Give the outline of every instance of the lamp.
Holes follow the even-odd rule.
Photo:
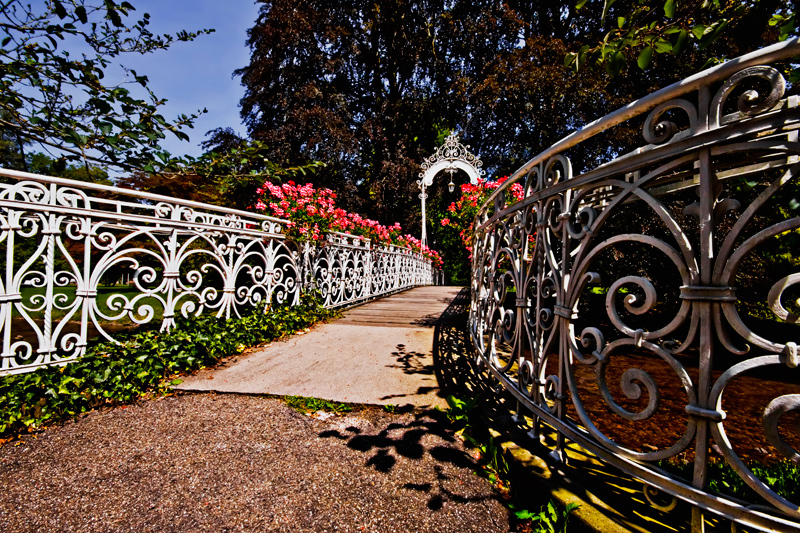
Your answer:
[[[451,193],[454,191],[455,185],[453,181],[452,180],[452,176],[451,179],[448,185],[449,192]]]

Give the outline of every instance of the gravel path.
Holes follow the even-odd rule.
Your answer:
[[[291,531],[470,532],[509,531],[508,513],[486,481],[473,473],[473,461],[433,413],[389,414],[375,407],[322,420],[298,414],[276,399],[236,395],[186,394],[90,414],[80,420],[0,448],[0,532],[52,531]]]

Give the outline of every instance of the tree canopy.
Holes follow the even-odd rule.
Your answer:
[[[3,143],[16,142],[18,154],[27,143],[40,146],[67,160],[88,162],[93,161],[118,168],[154,170],[169,160],[169,154],[159,147],[159,141],[169,133],[188,140],[184,129],[191,126],[197,115],[181,115],[171,122],[159,113],[164,102],[149,90],[147,76],[122,67],[126,81],[108,82],[105,72],[123,54],[143,54],[166,48],[178,41],[191,41],[200,34],[214,31],[180,32],[175,35],[155,35],[148,28],[150,15],[144,14],[139,21],[127,22],[135,8],[128,1],[100,0],[52,0],[30,3],[19,0],[7,0],[0,3],[0,26],[2,30],[0,45],[0,126]],[[125,82],[139,86],[146,96],[141,98],[125,87]],[[24,158],[16,163],[24,165]]]
[[[765,0],[741,3],[717,1],[687,3],[668,0],[653,8],[646,0],[580,0],[566,5],[537,0],[423,0],[315,0],[299,3],[288,0],[263,0],[259,17],[249,34],[251,63],[238,71],[246,90],[241,109],[251,138],[264,142],[269,159],[294,166],[318,159],[329,164],[316,179],[360,205],[348,205],[388,224],[398,219],[407,228],[419,227],[418,179],[419,164],[434,150],[445,132],[457,130],[495,178],[510,173],[529,158],[577,128],[633,100],[695,72],[712,57],[744,53],[793,31],[793,11],[785,0]],[[601,144],[584,143],[569,154],[577,169],[618,155],[642,143],[639,132],[619,128]],[[456,199],[434,183],[428,205],[432,212]],[[590,63],[607,69],[581,69],[578,76],[565,67],[565,58],[577,67]],[[686,48],[683,54],[664,53],[669,39],[671,52]],[[435,248],[436,225],[430,227]]]
[[[603,0],[601,23],[608,28],[600,42],[588,43],[566,57],[565,64],[579,71],[585,66],[604,66],[610,74],[617,75],[629,61],[634,60],[640,69],[647,69],[658,54],[678,54],[693,49],[706,61],[703,66],[754,50],[766,42],[785,39],[798,34],[797,3],[784,0],[705,0],[701,2],[681,2],[670,0],[657,3],[645,0],[622,2]],[[584,8],[588,0],[577,0],[576,9]],[[725,41],[721,47],[712,47],[719,41]]]

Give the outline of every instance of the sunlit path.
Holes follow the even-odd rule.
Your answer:
[[[435,322],[459,292],[459,287],[429,287],[412,289],[347,311],[342,319],[313,328],[309,333],[271,344],[258,351],[239,358],[220,368],[204,371],[185,380],[178,388],[182,390],[285,395],[310,396],[343,402],[404,405],[409,404],[419,407],[446,406],[444,399],[440,396],[433,368],[432,351]]]

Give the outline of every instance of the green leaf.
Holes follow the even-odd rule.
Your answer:
[[[692,33],[697,40],[701,39],[708,28],[706,26],[702,25],[695,25],[691,30]]]
[[[601,19],[601,24],[604,23],[606,17],[611,6],[614,2],[616,0],[604,0],[604,5],[602,14]]]
[[[654,46],[657,53],[665,53],[672,52],[673,48],[672,44],[668,41],[662,38],[661,38],[656,41]]]
[[[638,57],[637,63],[640,69],[645,70],[650,64],[652,60],[653,52],[653,48],[650,46],[646,46],[640,53]]]
[[[578,10],[582,8],[587,2],[587,0],[578,0],[576,4],[575,5],[576,10]]]
[[[55,13],[60,19],[64,19],[67,15],[67,12],[60,0],[53,0],[53,9]]]
[[[705,30],[704,34],[699,44],[700,49],[704,49],[712,43],[721,35],[722,31],[726,28],[730,21],[724,19],[717,22],[713,25]]]
[[[666,17],[671,19],[674,18],[675,12],[676,4],[675,0],[666,0],[664,7],[664,12]]]
[[[78,18],[82,23],[87,24],[88,20],[86,9],[83,5],[79,5],[75,7],[75,13]]]
[[[681,52],[684,48],[688,42],[689,34],[687,30],[681,30],[679,33],[675,43],[672,49],[673,53],[677,54]]]
[[[625,17],[621,16],[619,18],[618,16],[617,22],[618,28],[621,29],[624,27],[626,21]]]

